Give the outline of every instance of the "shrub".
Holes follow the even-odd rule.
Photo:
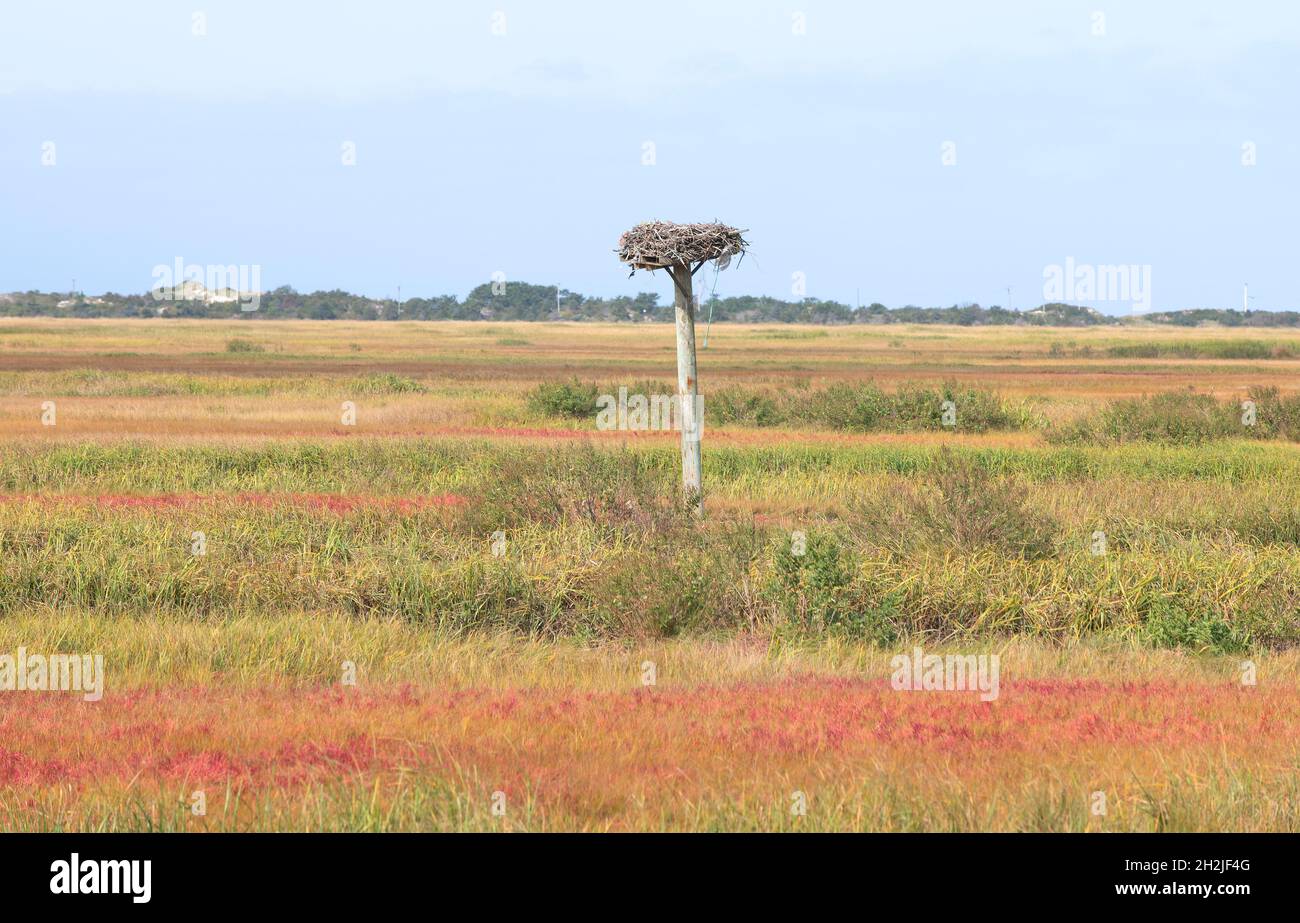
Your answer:
[[[834,385],[824,391],[805,397],[794,415],[833,429],[860,431],[905,431],[946,429],[942,415],[945,402],[951,401],[955,409],[956,421],[952,429],[966,431],[1020,428],[1028,421],[1019,417],[992,392],[948,383],[940,389],[909,384],[890,394],[871,383]]]
[[[728,386],[704,394],[704,414],[708,425],[737,425],[759,427],[802,425],[859,432],[937,430],[946,429],[943,418],[944,403],[951,400],[956,412],[955,430],[968,432],[995,429],[1024,429],[1039,425],[1022,407],[1007,404],[991,391],[948,383],[941,388],[908,385],[890,393],[870,383],[842,383],[814,392],[801,387],[777,391]],[[599,393],[617,394],[620,386],[580,383],[575,379],[568,382],[540,383],[527,396],[528,407],[537,413],[552,417],[595,418]],[[670,382],[640,381],[623,385],[629,395],[676,394],[676,385]]]
[[[1048,435],[1055,442],[1109,444],[1137,441],[1150,441],[1190,445],[1221,438],[1250,435],[1240,423],[1239,412],[1235,405],[1218,401],[1210,395],[1185,392],[1168,392],[1154,395],[1115,401],[1093,414]]]
[[[815,630],[843,623],[851,617],[845,591],[851,581],[851,573],[837,539],[832,534],[816,532],[804,536],[801,548],[788,536],[783,536],[778,542],[775,553],[775,573],[780,601],[787,617],[802,629]]]
[[[1090,444],[1110,444],[1144,441],[1191,445],[1224,438],[1300,440],[1300,395],[1283,396],[1276,387],[1257,387],[1250,392],[1250,398],[1255,404],[1256,422],[1246,426],[1241,401],[1235,399],[1217,400],[1210,395],[1185,392],[1170,392],[1116,401],[1081,419],[1048,432],[1048,440],[1059,443]]]
[[[704,405],[706,420],[710,425],[737,424],[758,427],[779,426],[785,419],[775,400],[769,395],[733,387],[721,389],[705,396]]]
[[[1185,647],[1201,652],[1224,653],[1237,653],[1247,650],[1251,644],[1248,632],[1238,630],[1221,617],[1209,613],[1195,614],[1172,602],[1160,599],[1147,610],[1142,626],[1142,634],[1145,640],[1154,647],[1172,648]]]
[[[243,338],[235,338],[227,341],[225,349],[227,353],[264,353],[266,348],[262,345]]]
[[[588,445],[542,452],[519,449],[496,457],[490,477],[484,481],[475,502],[462,512],[463,524],[468,531],[489,533],[500,528],[513,528],[528,523],[555,526],[575,522],[593,525],[611,534],[672,534],[687,527],[690,517],[675,481],[680,469],[662,467],[652,458],[632,451],[602,452]]]
[[[888,647],[898,640],[900,633],[897,626],[904,620],[902,609],[902,597],[896,594],[889,594],[877,600],[864,600],[848,607],[842,619],[830,625],[832,632],[852,639],[866,641],[880,647]]]
[[[919,493],[915,498],[912,514],[916,526],[938,543],[963,553],[990,547],[1027,560],[1053,556],[1056,525],[1049,516],[1031,509],[1023,499],[1018,485],[1013,480],[994,478],[986,468],[966,457],[945,452],[941,457],[933,490]]]
[[[1256,404],[1257,421],[1252,433],[1256,438],[1285,438],[1293,440],[1300,440],[1300,395],[1282,396],[1276,387],[1258,387],[1251,390],[1251,398]]]
[[[543,382],[530,391],[527,398],[528,406],[537,413],[550,417],[594,418],[597,410],[598,390],[596,384],[582,383],[575,378],[568,382]]]
[[[379,395],[413,393],[424,393],[428,390],[418,382],[411,378],[390,373],[374,373],[354,378],[350,385],[351,393],[366,395]]]
[[[699,632],[720,619],[726,608],[721,603],[726,591],[724,578],[697,549],[670,550],[661,546],[647,552],[621,555],[608,565],[592,596],[606,615],[602,621],[612,628],[616,636],[674,637],[684,633]]]

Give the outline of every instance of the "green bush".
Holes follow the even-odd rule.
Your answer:
[[[1212,395],[1187,392],[1169,392],[1115,401],[1088,416],[1047,432],[1048,441],[1070,444],[1112,444],[1147,441],[1183,445],[1194,445],[1225,438],[1300,440],[1300,395],[1283,396],[1276,387],[1252,388],[1250,399],[1255,405],[1255,423],[1247,424],[1242,401],[1235,399],[1216,400]]]
[[[1214,359],[1261,359],[1294,358],[1295,352],[1294,347],[1286,343],[1275,343],[1259,340],[1234,340],[1230,339],[1174,342],[1124,344],[1111,347],[1107,350],[1109,356],[1116,358],[1132,358],[1149,359],[1153,358]]]
[[[837,539],[829,533],[815,532],[795,537],[786,536],[779,540],[775,552],[775,570],[779,600],[787,617],[801,629],[816,630],[845,623],[851,617],[846,592],[853,574]]]
[[[1168,392],[1154,395],[1114,401],[1095,413],[1049,434],[1051,441],[1067,443],[1112,444],[1136,441],[1146,441],[1191,445],[1215,439],[1253,435],[1240,423],[1240,412],[1233,404],[1220,402],[1210,395],[1185,392]]]
[[[948,383],[941,388],[906,385],[891,393],[871,383],[842,383],[815,392],[806,388],[766,389],[726,386],[704,394],[705,423],[712,426],[735,425],[756,427],[807,426],[859,432],[884,431],[900,432],[949,429],[965,432],[1028,428],[1039,425],[1023,408],[1008,404],[991,391]],[[618,395],[619,384],[598,385],[573,381],[541,383],[527,394],[528,408],[545,416],[595,420],[598,394]],[[628,395],[676,394],[676,385],[670,382],[645,380],[624,384]],[[944,422],[944,404],[952,401],[956,421],[950,426]]]
[[[704,405],[705,415],[708,423],[713,426],[734,424],[756,427],[768,427],[780,425],[784,417],[775,399],[769,395],[734,387],[720,389],[705,396]]]
[[[355,378],[350,383],[350,393],[365,395],[382,395],[416,393],[425,393],[427,388],[411,378],[390,373],[373,373]]]
[[[1257,387],[1251,390],[1251,400],[1255,401],[1257,421],[1251,434],[1257,438],[1277,438],[1300,440],[1300,395],[1282,396],[1276,387]],[[1234,410],[1240,414],[1239,406],[1234,406]]]
[[[802,396],[790,415],[798,419],[834,429],[865,432],[876,431],[898,432],[951,429],[966,432],[1023,428],[1029,422],[1014,412],[996,395],[989,391],[947,383],[941,389],[907,384],[891,394],[870,383],[845,383],[831,386],[823,391]],[[952,403],[956,421],[950,427],[943,419],[945,401]]]
[[[891,594],[879,599],[865,599],[849,606],[841,619],[830,626],[832,632],[847,638],[869,642],[879,647],[892,646],[900,636],[899,625],[905,621],[902,606],[903,600],[899,595]]]
[[[1149,607],[1142,625],[1142,635],[1151,646],[1163,648],[1189,648],[1200,652],[1221,653],[1238,653],[1249,649],[1251,643],[1248,632],[1237,629],[1221,617],[1207,613],[1195,614],[1172,602],[1161,600]]]
[[[598,387],[594,384],[582,383],[575,378],[568,382],[543,382],[529,392],[527,402],[530,409],[544,416],[594,419],[597,409]]]

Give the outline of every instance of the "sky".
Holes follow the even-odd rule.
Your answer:
[[[1032,308],[1065,279],[1064,298],[1115,314],[1194,307],[1241,307],[1247,282],[1253,309],[1300,309],[1296,217],[1300,190],[1300,3],[1087,0],[881,3],[815,0],[619,4],[557,0],[313,3],[225,0],[2,3],[0,20],[0,290],[148,292],[161,264],[258,266],[261,288],[344,289],[377,297],[460,296],[497,274],[599,296],[673,291],[663,274],[630,278],[613,253],[620,232],[641,220],[721,221],[746,229],[752,252],[723,273],[702,272],[706,292],[933,306],[972,302]]]

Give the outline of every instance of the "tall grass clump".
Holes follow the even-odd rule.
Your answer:
[[[529,524],[552,528],[580,522],[613,532],[672,533],[685,527],[688,513],[675,480],[676,471],[665,463],[667,456],[638,453],[628,450],[604,452],[587,445],[538,451],[524,449],[499,453],[493,460],[492,476],[478,484],[473,503],[463,512],[463,522],[473,531],[491,531]]]
[[[1027,561],[1053,556],[1056,525],[1049,515],[1033,508],[1027,501],[1024,489],[1012,479],[995,477],[983,466],[973,463],[970,459],[946,454],[934,477],[932,489],[922,491],[913,508],[913,518],[917,526],[938,546],[967,553],[990,548]]]
[[[897,496],[861,498],[853,505],[850,523],[861,534],[874,537],[879,545],[902,555],[935,550],[945,555],[966,555],[988,552],[1022,560],[1040,560],[1054,557],[1059,524],[1046,512],[1033,507],[1024,485],[1016,477],[996,475],[975,456],[944,451],[938,453],[932,468],[918,483],[903,485]]]

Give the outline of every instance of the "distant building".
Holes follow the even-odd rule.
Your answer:
[[[172,301],[200,301],[206,304],[223,304],[239,302],[254,297],[259,293],[251,292],[243,293],[230,289],[219,289],[209,290],[200,282],[193,280],[187,280],[176,286],[165,286],[154,290],[154,297],[159,300]]]

